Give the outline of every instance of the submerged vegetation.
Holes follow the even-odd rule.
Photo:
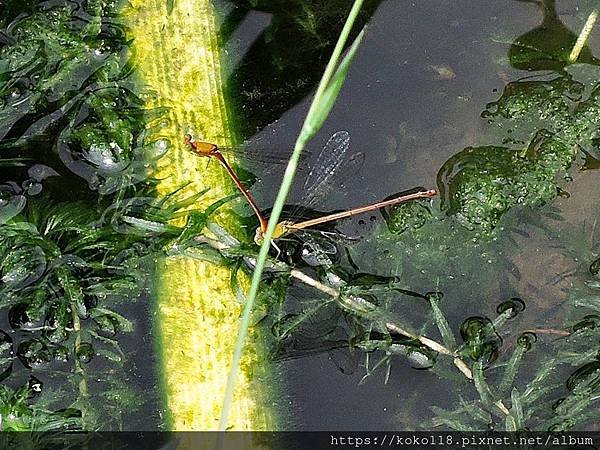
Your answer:
[[[133,304],[146,292],[155,254],[174,233],[168,222],[187,204],[155,200],[149,175],[154,160],[166,151],[163,141],[151,142],[144,138],[158,112],[144,110],[141,98],[133,91],[132,69],[128,61],[128,47],[118,21],[114,2],[30,2],[29,6],[9,1],[0,21],[0,149],[2,181],[0,207],[1,274],[0,283],[3,337],[3,382],[0,409],[3,430],[108,429],[135,427],[136,421],[147,418],[139,412],[145,402],[156,402],[157,394],[140,396],[130,370],[142,361],[132,354],[124,335],[145,324],[136,323],[129,317]]]
[[[0,309],[4,312],[0,334],[0,414],[3,430],[87,430],[161,426],[158,416],[148,425],[148,410],[157,411],[158,393],[139,395],[145,382],[153,385],[151,347],[138,348],[147,327],[140,314],[157,256],[165,253],[203,260],[232,269],[231,287],[246,304],[221,425],[226,429],[228,406],[247,329],[251,321],[271,331],[271,356],[276,362],[326,351],[344,373],[353,373],[362,363],[363,381],[384,370],[386,383],[394,365],[402,357],[414,368],[430,370],[456,387],[451,408],[431,405],[433,416],[426,426],[466,430],[568,430],[597,424],[600,383],[600,266],[597,243],[592,240],[574,259],[585,262],[585,278],[571,287],[563,321],[525,327],[525,302],[518,297],[498,298],[495,316],[482,310],[455,323],[463,307],[454,298],[493,299],[499,271],[515,266],[510,256],[521,213],[545,211],[564,191],[578,160],[597,157],[600,120],[600,74],[589,49],[583,48],[578,66],[564,62],[577,37],[567,32],[561,44],[539,49],[537,35],[556,23],[552,1],[544,2],[545,26],[516,40],[509,59],[515,67],[553,72],[509,82],[498,100],[486,106],[482,115],[496,140],[455,153],[437,173],[441,202],[418,201],[384,210],[385,223],[357,242],[336,241],[334,251],[324,251],[317,242],[301,242],[303,261],[282,261],[269,255],[269,242],[293,179],[289,172],[277,201],[260,252],[250,235],[240,238],[213,221],[212,215],[235,196],[226,197],[201,211],[194,204],[205,192],[183,198],[179,191],[159,200],[150,174],[168,146],[165,140],[149,140],[150,131],[160,126],[161,111],[147,111],[134,83],[128,48],[112,2],[84,1],[58,5],[52,2],[33,2],[24,15],[19,2],[9,2],[0,19]],[[297,142],[292,164],[329,115],[363,36],[361,31],[342,57],[362,2],[356,1]],[[320,48],[332,49],[331,36],[323,31],[338,13],[319,22],[320,1],[312,9],[299,1],[270,32],[277,36],[291,19]],[[315,74],[296,69],[279,87],[289,95],[274,107],[275,94],[247,104],[269,105],[264,109],[276,118],[314,84]],[[263,36],[233,77],[238,88],[258,81],[244,74],[255,54],[269,50],[275,56],[290,45],[286,40],[270,47]],[[245,296],[239,274],[255,274],[249,296]],[[479,286],[451,280],[459,272],[465,281],[477,270]],[[245,12],[252,7],[270,10],[269,2],[241,2]],[[249,123],[248,128],[263,126],[272,116]],[[186,218],[185,227],[174,226],[173,219]],[[371,12],[379,2],[367,2]]]

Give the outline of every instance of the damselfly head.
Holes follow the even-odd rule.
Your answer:
[[[193,153],[199,156],[204,156],[208,157],[218,150],[218,147],[214,144],[206,142],[194,140],[191,134],[187,133],[184,137],[184,142],[190,149]]]
[[[184,135],[184,144],[192,148],[192,150],[195,146],[195,143],[191,134],[188,133]]]

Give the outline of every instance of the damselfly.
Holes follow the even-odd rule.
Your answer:
[[[303,185],[304,198],[301,203],[304,210],[309,210],[325,198],[349,175],[356,172],[364,160],[364,154],[357,153],[346,159],[344,158],[349,147],[350,137],[348,131],[338,131],[331,137],[321,151],[313,168],[309,173]],[[308,220],[295,220],[288,218],[277,224],[273,237],[274,241],[284,236],[324,224],[416,199],[430,198],[436,195],[436,190],[430,189],[397,196],[386,200],[343,211],[325,215]],[[261,243],[264,235],[264,227],[258,227],[255,233],[255,242]]]
[[[275,231],[273,235],[273,239],[277,239],[291,233],[310,228],[322,224],[353,216],[394,205],[417,199],[430,198],[434,197],[438,193],[433,189],[429,189],[395,197],[390,199],[335,213],[300,222],[296,222],[289,220],[285,220],[277,224]],[[261,228],[257,228],[255,235],[255,241],[261,242],[263,238],[263,233]]]
[[[190,134],[185,134],[185,144],[189,146],[193,153],[199,156],[211,158],[215,158],[225,169],[230,177],[236,185],[239,190],[251,206],[259,222],[259,228],[266,232],[267,222],[263,216],[257,204],[252,195],[234,171],[223,155],[220,148],[216,145],[211,143],[200,141],[195,141]]]
[[[344,211],[324,215],[308,220],[298,220],[302,213],[310,210],[322,202],[348,176],[357,172],[363,162],[365,157],[363,153],[357,153],[345,158],[351,140],[348,131],[338,131],[332,135],[320,152],[317,160],[310,171],[303,185],[304,198],[301,202],[301,206],[296,208],[283,220],[276,227],[273,239],[277,240],[287,235],[299,233],[317,226],[378,209],[416,199],[430,198],[436,195],[436,190],[423,190],[393,197],[393,198]],[[255,233],[255,242],[261,244],[267,226],[267,222],[257,203],[252,195],[224,157],[220,147],[214,144],[206,142],[193,140],[192,135],[186,134],[185,142],[196,155],[204,157],[216,158],[225,169],[240,191],[252,208],[259,222],[259,226]],[[332,253],[336,251],[332,243],[324,253]],[[318,231],[325,236],[333,233]],[[275,243],[276,250],[280,251]]]

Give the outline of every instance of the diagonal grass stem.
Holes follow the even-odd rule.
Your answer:
[[[224,401],[218,430],[225,431],[228,426],[228,419],[234,393],[237,376],[250,323],[250,319],[271,244],[272,237],[291,188],[301,155],[307,143],[311,139],[321,126],[328,114],[342,85],[352,58],[355,54],[363,34],[361,32],[340,64],[340,58],[350,33],[362,6],[364,0],[355,0],[318,87],[306,118],[285,171],[282,183],[275,201],[261,247],[258,256],[249,291],[242,315],[235,348],[227,381]]]

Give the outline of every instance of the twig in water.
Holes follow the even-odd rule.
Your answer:
[[[552,329],[537,328],[535,329],[530,329],[523,331],[526,332],[537,334],[548,334],[562,336],[567,337],[565,336],[570,336],[570,332],[564,330]]]
[[[364,314],[376,312],[376,306],[369,302],[361,301],[356,297],[350,296],[342,296],[339,290],[320,282],[298,269],[290,269],[290,275],[299,281],[335,299],[340,303],[342,307],[358,314]],[[390,319],[384,316],[383,321],[387,329],[391,332],[408,337],[417,341],[431,350],[447,356],[453,357],[453,363],[466,378],[470,380],[474,378],[473,377],[471,370],[465,362],[453,352],[438,342],[427,337],[416,334],[406,328],[396,321]],[[224,243],[217,240],[211,239],[205,236],[201,236],[195,240],[204,243],[222,252],[230,247]]]
[[[579,35],[575,44],[569,56],[569,62],[572,63],[576,62],[590,35],[593,29],[598,16],[598,10],[594,9],[590,14],[582,30]]]
[[[384,320],[386,328],[391,332],[405,336],[410,338],[416,340],[426,347],[436,352],[444,355],[453,357],[454,364],[466,378],[471,379],[473,378],[471,370],[465,362],[453,352],[441,344],[425,336],[415,334],[396,322],[391,320]],[[343,302],[343,306],[347,309],[357,312],[366,312],[364,303],[358,304],[358,301],[351,296],[341,296],[340,291],[324,284],[314,279],[298,269],[292,269],[290,273],[292,277],[332,297],[335,297],[339,302]],[[376,308],[376,306],[368,303],[369,308]]]

